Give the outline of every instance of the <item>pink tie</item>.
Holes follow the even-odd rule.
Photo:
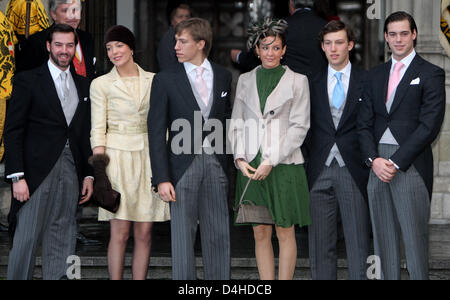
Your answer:
[[[203,67],[199,67],[196,69],[197,75],[195,79],[195,84],[197,91],[202,99],[206,106],[208,105],[208,89],[205,81],[202,76],[205,69]]]
[[[397,87],[400,81],[401,75],[401,70],[404,66],[405,65],[401,62],[397,62],[394,67],[393,73],[390,76],[387,95],[386,102],[389,100],[392,95],[392,94]]]

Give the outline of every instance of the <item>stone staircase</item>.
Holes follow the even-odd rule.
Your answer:
[[[109,280],[107,262],[105,257],[81,257],[81,280]],[[258,280],[259,278],[255,259],[247,258],[232,258],[231,280]],[[148,280],[171,280],[171,260],[167,257],[152,257],[148,275]],[[430,279],[435,280],[450,280],[450,261],[432,261],[430,263]],[[308,259],[298,259],[294,276],[294,280],[310,280],[311,276]],[[348,278],[347,263],[345,259],[338,259],[338,280],[345,280]],[[7,257],[3,256],[0,259],[0,280],[6,279],[7,261]],[[131,280],[131,256],[127,256],[125,261],[124,280]],[[34,279],[38,280],[42,279],[41,266],[41,260],[38,256],[35,272]],[[197,269],[198,279],[203,279],[203,275],[201,258],[197,257]],[[402,279],[408,279],[408,275],[403,262],[402,271]]]
[[[108,280],[108,271],[106,254],[109,235],[109,223],[100,223],[93,219],[83,219],[81,226],[82,230],[88,237],[97,239],[102,242],[102,246],[82,246],[77,248],[77,254],[81,261],[80,280]],[[232,264],[231,279],[236,280],[255,280],[259,279],[253,247],[251,228],[241,226],[233,227],[231,232],[232,250]],[[430,278],[434,280],[450,280],[450,225],[430,225],[430,250],[431,254],[430,263]],[[171,280],[170,235],[170,223],[154,223],[153,235],[152,255],[147,279]],[[311,276],[309,267],[308,250],[306,246],[307,234],[301,229],[296,233],[299,252],[294,279],[299,280],[310,280]],[[8,246],[6,233],[0,233],[0,280],[6,277],[8,258]],[[338,279],[343,280],[348,279],[347,262],[345,258],[345,244],[341,239],[338,245]],[[132,237],[127,250],[125,261],[124,279],[131,279],[132,251]],[[200,246],[197,240],[196,249],[198,278],[203,279],[202,263]],[[37,257],[34,279],[41,279],[41,258]],[[405,261],[402,265],[402,278],[408,279]],[[278,248],[276,244],[276,238],[274,238],[274,251],[278,254]]]

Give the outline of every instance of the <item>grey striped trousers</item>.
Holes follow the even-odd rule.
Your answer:
[[[430,214],[430,200],[427,189],[423,180],[415,168],[411,166],[407,172],[398,171],[392,181],[388,184],[384,183],[371,171],[368,186],[369,203],[373,227],[375,255],[379,256],[381,263],[381,270],[382,278],[388,280],[397,280],[401,279],[400,268],[401,259],[400,244],[400,235],[403,236],[408,269],[411,280],[428,279],[428,243],[429,237],[428,226]],[[393,145],[379,144],[379,153],[381,157],[388,159],[396,152],[399,147]]]
[[[28,201],[20,210],[17,215],[17,226],[13,242],[13,247],[9,255],[7,280],[32,280],[37,251],[42,241],[42,271],[44,280],[58,280],[65,276],[68,265],[66,261],[69,255],[75,255],[76,239],[76,211],[79,194],[79,185],[73,158],[69,148],[65,148],[52,170]]]
[[[193,280],[197,279],[196,272],[194,247],[198,223],[200,226],[200,231],[205,280],[228,280],[230,276],[230,235],[228,201],[227,197],[228,191],[228,180],[220,164],[214,155],[203,154],[197,155],[176,186],[176,202],[171,204],[171,230],[172,252],[172,271],[174,280]]]
[[[314,184],[310,192],[310,200],[312,224],[308,227],[309,237],[309,247],[312,278],[316,280],[337,280],[337,254],[336,247],[337,241],[338,213],[341,216],[344,234],[349,270],[349,280],[367,280],[367,259],[369,255],[370,243],[370,222],[368,205],[346,167],[340,167],[335,159],[329,167],[324,166],[323,170]]]

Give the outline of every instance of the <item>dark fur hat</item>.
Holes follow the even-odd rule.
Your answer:
[[[108,29],[108,30],[105,36],[105,45],[110,42],[113,41],[117,41],[122,42],[126,44],[130,47],[130,49],[134,51],[135,49],[135,37],[133,33],[127,28],[125,26],[119,25],[115,25]]]

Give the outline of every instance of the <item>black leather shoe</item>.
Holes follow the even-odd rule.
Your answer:
[[[77,244],[85,246],[96,246],[101,245],[103,244],[99,241],[94,239],[89,239],[81,233],[78,233],[77,236]]]

